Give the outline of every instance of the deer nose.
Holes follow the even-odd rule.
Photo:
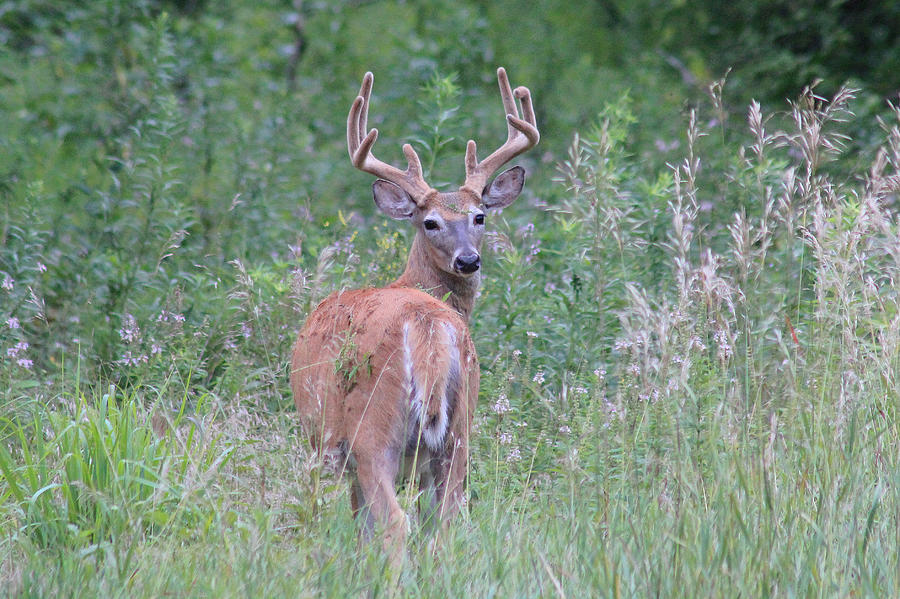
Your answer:
[[[476,252],[471,254],[465,254],[457,257],[454,262],[454,269],[459,272],[468,274],[477,271],[480,267],[480,257]]]

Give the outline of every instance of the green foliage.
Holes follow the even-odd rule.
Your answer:
[[[517,2],[469,0],[212,3],[200,1],[68,2],[13,0],[0,7],[0,586],[10,596],[628,596],[898,595],[898,379],[900,350],[897,196],[900,112],[882,102],[896,58],[895,10],[838,3],[824,7],[768,2],[725,7],[704,2]],[[395,587],[377,545],[358,544],[343,481],[329,476],[297,430],[287,383],[289,346],[307,313],[333,290],[390,283],[404,268],[411,231],[375,212],[367,177],[348,164],[344,134],[347,110],[366,69],[376,74],[369,125],[379,127],[378,157],[399,164],[401,144],[414,143],[435,186],[459,183],[466,139],[489,149],[507,135],[494,75],[499,64],[533,92],[542,136],[540,148],[520,158],[530,177],[516,206],[488,217],[484,284],[471,325],[481,362],[482,384],[470,465],[468,514],[434,537],[419,529],[414,488],[401,495],[411,519],[410,562]],[[350,341],[335,365],[349,383],[367,363]]]
[[[11,519],[13,539],[62,556],[74,552],[83,558],[94,555],[113,562],[120,576],[126,574],[133,565],[135,543],[145,534],[163,534],[175,530],[183,534],[211,518],[212,506],[205,494],[210,475],[228,461],[233,450],[216,439],[204,439],[202,430],[181,411],[170,423],[163,414],[155,414],[155,430],[149,410],[143,407],[143,400],[137,393],[123,394],[112,385],[100,396],[64,396],[62,400],[71,404],[62,410],[38,405],[29,418],[3,420],[4,447],[0,448],[0,467],[4,482],[2,494],[6,518]]]

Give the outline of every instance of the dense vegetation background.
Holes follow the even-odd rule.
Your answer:
[[[900,222],[897,215],[900,156],[900,5],[841,2],[716,2],[509,0],[171,2],[6,0],[0,8],[0,589],[13,596],[354,596],[363,592],[412,596],[888,596],[900,594],[900,515],[897,406],[900,359]],[[357,545],[343,482],[327,475],[297,432],[286,378],[290,343],[310,308],[336,288],[386,283],[402,271],[411,231],[376,213],[366,176],[350,167],[343,137],[347,110],[366,69],[376,73],[371,117],[380,129],[379,157],[397,162],[403,141],[415,143],[434,183],[459,184],[465,139],[499,145],[505,133],[494,72],[500,64],[534,95],[542,144],[519,161],[530,171],[524,196],[501,215],[491,215],[485,283],[472,325],[484,372],[470,482],[470,510],[435,549],[417,532],[410,541],[410,564],[398,582],[383,574],[381,552]],[[403,492],[414,516],[412,487]]]

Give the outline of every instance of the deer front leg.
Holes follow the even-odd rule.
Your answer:
[[[357,520],[360,527],[359,535],[361,542],[369,542],[373,536],[374,530],[374,521],[370,512],[364,510],[366,503],[362,488],[355,473],[353,474],[351,483],[350,492],[350,500],[353,517]],[[364,511],[364,519],[360,522],[360,516]]]

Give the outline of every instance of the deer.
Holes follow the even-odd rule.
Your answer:
[[[302,431],[325,462],[340,464],[340,474],[349,474],[351,511],[360,525],[360,539],[371,540],[377,527],[392,566],[402,562],[405,552],[408,521],[395,493],[398,477],[409,478],[429,501],[427,520],[444,524],[466,504],[465,483],[468,472],[469,440],[480,384],[479,362],[468,325],[481,279],[481,246],[485,224],[485,211],[507,207],[518,197],[524,185],[525,170],[517,165],[487,181],[500,167],[537,144],[540,138],[529,89],[522,87],[512,90],[505,70],[496,70],[508,133],[506,143],[479,162],[475,140],[468,140],[465,152],[465,182],[454,192],[438,192],[425,181],[420,159],[410,144],[401,146],[408,164],[405,172],[378,159],[372,153],[379,129],[368,130],[367,121],[374,76],[367,72],[347,118],[347,143],[352,166],[377,178],[372,185],[375,204],[388,218],[410,221],[416,231],[402,276],[386,287],[343,290],[331,294],[310,313],[294,344],[289,379]]]

